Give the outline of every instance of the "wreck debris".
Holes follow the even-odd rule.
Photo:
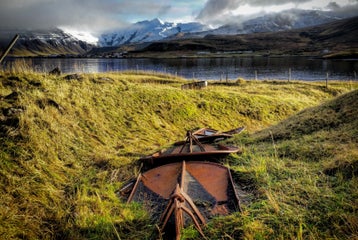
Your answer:
[[[229,169],[222,165],[210,162],[189,162],[184,161],[180,162],[168,164],[150,170],[139,175],[132,191],[128,199],[128,202],[134,201],[141,202],[150,212],[153,219],[159,219],[159,223],[161,227],[161,231],[167,235],[175,235],[176,239],[180,239],[180,233],[181,229],[190,224],[194,224],[199,233],[203,236],[202,228],[211,217],[218,215],[226,215],[235,211],[240,210],[240,205]],[[176,230],[174,234],[173,227]]]
[[[188,225],[193,225],[204,239],[206,239],[203,232],[202,228],[213,216],[220,215],[227,215],[236,211],[241,211],[239,198],[234,185],[230,171],[227,167],[217,163],[220,157],[239,152],[239,148],[226,146],[218,144],[217,141],[232,137],[235,134],[241,133],[245,128],[241,127],[229,131],[223,132],[208,128],[204,128],[194,131],[187,131],[186,137],[185,141],[177,142],[167,149],[162,150],[151,155],[139,159],[143,164],[142,172],[137,178],[137,180],[125,185],[119,192],[124,196],[129,195],[127,203],[134,201],[142,203],[149,213],[153,221],[156,221],[160,227],[160,234],[164,234],[164,239],[174,239],[179,240],[181,235],[181,230]]]
[[[228,155],[232,153],[236,153],[240,151],[239,147],[227,146],[216,143],[202,143],[200,138],[198,138],[190,131],[188,131],[186,140],[181,142],[177,142],[168,148],[167,149],[163,149],[148,156],[141,158],[140,161],[147,167],[153,167],[173,162],[185,160],[198,160],[209,159],[214,161]]]

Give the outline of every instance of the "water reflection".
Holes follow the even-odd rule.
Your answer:
[[[264,80],[265,79],[276,79],[287,80],[290,76],[292,80],[324,80],[328,72],[331,79],[342,80],[355,80],[355,73],[358,69],[358,60],[330,60],[314,59],[299,57],[282,57],[278,58],[266,57],[244,57],[242,58],[198,58],[162,59],[76,59],[72,58],[68,59],[42,58],[24,59],[34,70],[47,72],[58,66],[63,73],[83,72],[92,73],[114,71],[137,70],[156,71],[174,74],[188,78],[195,78],[204,80],[217,80],[227,78],[233,80],[239,78]],[[8,59],[5,64],[5,68],[10,68],[15,59]]]

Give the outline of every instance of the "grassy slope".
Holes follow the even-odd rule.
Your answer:
[[[140,171],[135,161],[139,156],[147,154],[169,143],[183,138],[185,130],[205,126],[225,130],[244,125],[252,133],[273,124],[306,108],[358,87],[356,83],[332,83],[328,90],[317,83],[249,82],[241,81],[231,86],[216,84],[202,91],[181,91],[180,86],[184,80],[164,75],[123,73],[99,75],[84,75],[81,81],[33,73],[0,73],[0,148],[0,195],[0,238],[39,239],[86,239],[90,238],[111,239],[150,239],[156,231],[145,212],[137,205],[125,205],[116,193],[122,184]],[[357,194],[355,173],[350,174],[350,166],[356,166],[356,128],[348,122],[330,125],[328,118],[323,118],[312,131],[304,132],[291,129],[299,129],[301,121],[295,121],[296,116],[271,129],[275,144],[271,143],[271,135],[264,131],[251,136],[247,134],[233,139],[234,143],[244,148],[244,155],[232,155],[226,162],[233,169],[235,180],[249,188],[249,201],[244,204],[244,212],[214,220],[205,231],[214,238],[263,237],[299,238],[342,237],[354,236],[357,230],[356,205]],[[303,113],[296,119],[305,118],[307,126],[311,126],[309,116]],[[189,229],[185,232],[186,236],[195,238],[196,234]],[[348,105],[347,115],[352,116],[356,110]],[[336,118],[342,118],[338,110]],[[352,95],[353,102],[358,98]]]
[[[358,183],[357,179],[358,159],[358,91],[355,90],[318,106],[306,109],[276,125],[250,135],[238,137],[231,142],[241,145],[246,151],[243,155],[231,159],[229,163],[236,175],[236,180],[252,183],[257,198],[250,204],[246,206],[243,214],[232,217],[229,222],[219,221],[219,223],[225,225],[228,232],[242,234],[248,238],[297,239],[356,239],[358,235]],[[232,223],[239,224],[235,228]]]

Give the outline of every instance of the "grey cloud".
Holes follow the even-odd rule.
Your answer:
[[[164,5],[166,6],[163,6],[159,9],[158,14],[160,16],[162,16],[168,13],[172,7],[173,6],[168,5]]]
[[[237,24],[245,20],[256,17],[261,14],[260,13],[250,16],[244,16],[230,15],[232,10],[238,9],[239,7],[247,4],[253,7],[262,7],[264,10],[264,7],[279,5],[290,3],[296,4],[298,6],[303,3],[312,1],[310,0],[269,0],[271,1],[263,0],[220,0],[222,1],[214,0],[208,0],[206,4],[197,17],[197,20],[208,24],[221,25],[234,22]],[[351,5],[341,6],[336,2],[330,2],[326,7],[327,11],[328,10],[334,11],[337,15],[342,17],[347,16],[353,16],[358,15],[358,0],[350,0]]]
[[[327,6],[326,8],[330,10],[337,10],[341,8],[342,7],[335,2],[330,2]]]
[[[133,15],[144,15],[144,17],[152,15],[156,16],[166,12],[169,8],[168,4],[160,3],[156,3],[159,1],[154,0],[143,2],[144,1],[122,0],[124,1],[112,0],[101,1],[93,0],[14,0],[10,1],[0,1],[0,29],[36,29],[51,28],[61,26],[68,26],[82,30],[90,30],[93,32],[97,32],[111,29],[124,27],[128,24],[123,16],[129,13]]]
[[[198,20],[205,22],[218,20],[223,21],[221,18],[223,14],[231,10],[237,9],[242,5],[249,4],[247,5],[258,7],[263,7],[267,6],[280,5],[288,3],[293,3],[297,4],[307,2],[311,0],[269,0],[271,1],[263,0],[223,0],[219,1],[215,0],[208,0],[208,1],[202,10],[197,17]]]
[[[347,17],[358,16],[358,1],[356,1],[356,3],[351,5],[343,6],[341,6],[335,3],[335,2],[328,4],[327,9],[334,11],[342,17]]]

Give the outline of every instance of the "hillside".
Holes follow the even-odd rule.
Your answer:
[[[12,30],[10,31],[0,30],[0,53],[2,53],[8,45],[13,37],[17,34],[19,34],[19,38],[10,52],[8,56],[28,56],[32,57],[41,56],[75,56],[79,55],[84,54],[92,49],[94,46],[83,41],[77,39],[71,35],[66,33],[59,29],[48,29],[46,30]]]
[[[229,54],[235,53],[238,55],[248,53],[252,55],[291,55],[310,56],[333,57],[357,57],[358,44],[356,38],[358,31],[358,17],[354,17],[317,26],[286,31],[281,31],[279,34],[274,32],[259,33],[238,35],[208,35],[203,38],[184,39],[180,40],[160,41],[151,44],[141,49],[137,49],[128,55],[133,57],[146,56],[154,57],[157,56],[170,56],[195,55],[199,52],[207,52],[207,56],[221,55],[225,52]]]
[[[157,228],[151,223],[147,214],[136,204],[126,205],[117,192],[125,182],[137,175],[141,168],[135,161],[140,157],[183,138],[186,130],[204,126],[225,130],[245,125],[248,132],[229,141],[234,144],[244,148],[244,154],[231,156],[224,162],[232,169],[234,178],[246,194],[243,204],[243,212],[212,220],[205,229],[205,234],[215,239],[266,238],[345,238],[357,236],[357,182],[354,170],[350,175],[351,166],[356,166],[357,152],[356,108],[357,94],[358,83],[332,82],[327,90],[322,83],[259,81],[238,81],[229,85],[213,81],[206,90],[198,91],[192,90],[182,91],[179,86],[186,81],[172,76],[146,73],[129,73],[85,74],[71,80],[63,76],[53,76],[37,73],[18,73],[0,72],[0,159],[0,205],[0,238],[7,239],[153,239]],[[197,233],[190,228],[184,231],[184,238],[199,239]],[[310,105],[317,107],[306,110]],[[313,128],[302,127],[301,123]]]

